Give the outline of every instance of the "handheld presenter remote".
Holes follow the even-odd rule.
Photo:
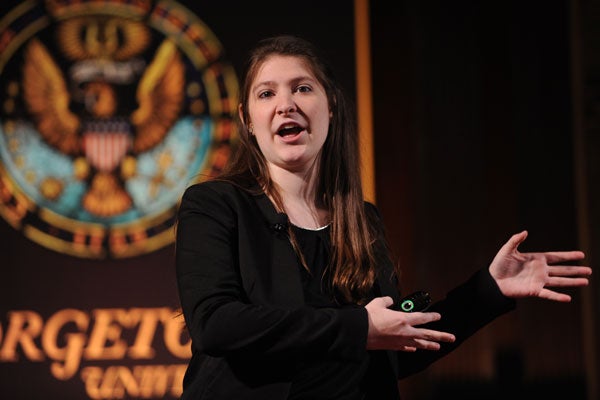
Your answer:
[[[428,292],[424,291],[417,291],[401,299],[400,304],[400,311],[407,312],[416,312],[425,311],[429,306],[431,302],[431,298]]]

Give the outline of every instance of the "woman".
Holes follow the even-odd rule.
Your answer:
[[[548,289],[553,286],[570,287],[587,285],[590,267],[548,265],[584,258],[582,252],[521,253],[516,249],[526,236],[526,231],[513,236],[500,250],[488,268],[479,271],[426,312],[398,312],[399,295],[396,272],[388,254],[378,211],[362,197],[354,116],[330,70],[312,45],[297,37],[281,36],[260,41],[249,59],[240,96],[239,114],[242,127],[240,145],[226,172],[220,178],[189,187],[180,206],[177,239],[177,277],[185,321],[192,338],[192,357],[184,381],[183,399],[399,399],[397,379],[422,369],[452,350],[490,321],[514,308],[516,298],[535,297],[568,302],[570,296]]]

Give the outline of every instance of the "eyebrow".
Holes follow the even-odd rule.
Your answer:
[[[300,75],[302,76],[295,77],[286,82],[286,83],[293,84],[303,81],[308,80],[308,81],[317,83],[318,81],[314,78],[309,75]],[[253,91],[258,88],[263,87],[272,87],[277,85],[276,81],[268,80],[266,81],[259,82],[254,85],[253,86]]]

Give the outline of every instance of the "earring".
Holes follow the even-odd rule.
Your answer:
[[[249,133],[251,134],[249,135],[254,135],[253,130],[253,124],[251,123],[249,123],[248,128],[247,128]]]

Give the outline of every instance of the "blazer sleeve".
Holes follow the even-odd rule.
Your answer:
[[[248,359],[302,361],[319,358],[358,360],[365,357],[368,322],[366,311],[363,307],[352,307],[337,309],[314,309],[307,307],[282,307],[251,303],[242,284],[238,254],[238,241],[262,240],[247,234],[252,230],[245,229],[240,233],[237,211],[226,196],[208,185],[199,184],[188,188],[183,196],[178,215],[176,250],[176,271],[179,294],[184,316],[192,341],[193,350],[200,351],[212,356]]]
[[[424,369],[437,360],[451,352],[481,328],[500,316],[514,309],[516,305],[515,300],[504,296],[491,276],[487,268],[475,272],[466,282],[449,292],[445,299],[433,304],[427,311],[437,312],[441,313],[441,320],[423,326],[428,328],[453,333],[457,340],[453,343],[441,343],[441,350],[435,351],[419,350],[413,353],[401,352],[397,353],[399,364],[399,377],[404,377],[420,371]]]
[[[428,328],[453,333],[457,340],[453,343],[441,343],[441,349],[436,351],[420,350],[413,352],[395,352],[398,363],[398,372],[400,378],[410,375],[423,370],[431,364],[451,352],[476,332],[498,317],[514,309],[516,305],[515,300],[505,297],[490,274],[487,267],[476,272],[464,283],[449,292],[444,299],[431,305],[427,311],[433,311],[441,313],[441,320],[423,326]],[[385,244],[385,236],[384,227],[379,210],[373,205],[367,202],[367,209],[375,222],[375,226],[379,227],[379,239],[381,243],[377,248],[382,270],[393,284],[387,285],[386,295],[389,295],[397,301],[400,294],[397,290],[397,278],[389,261],[389,251]]]

